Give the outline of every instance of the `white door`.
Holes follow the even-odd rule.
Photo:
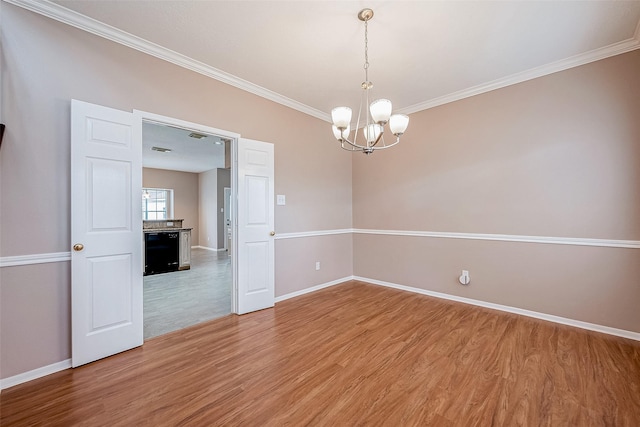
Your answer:
[[[71,105],[71,194],[72,282],[72,366],[75,367],[141,345],[143,341],[142,222],[141,203],[142,171],[141,126],[134,126],[133,114],[74,100]]]
[[[237,313],[242,314],[274,306],[275,300],[274,281],[274,152],[274,145],[269,143],[245,139],[238,139],[238,184],[237,188],[238,206],[237,218],[238,222],[237,232],[238,274]]]

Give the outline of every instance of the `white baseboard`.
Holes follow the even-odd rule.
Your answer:
[[[362,277],[354,276],[353,279],[364,282],[425,295],[464,303],[468,304],[530,317],[565,325],[630,339],[640,341],[640,333],[586,322],[562,317],[533,311],[519,308],[472,299],[428,290]]]
[[[280,296],[275,298],[276,303],[292,298],[313,292],[329,287],[355,279],[353,276],[350,276],[339,279],[333,281],[307,288]]]
[[[0,391],[14,386],[23,383],[33,380],[67,369],[71,368],[71,359],[67,359],[50,365],[39,368],[0,380]]]
[[[193,249],[201,249],[211,251],[219,252],[226,251],[226,249],[222,248],[220,249],[203,246],[192,246]]]

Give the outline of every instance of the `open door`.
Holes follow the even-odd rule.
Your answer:
[[[140,197],[142,185],[141,140],[141,126],[135,126],[133,114],[79,101],[71,100],[71,180],[72,298],[72,366],[75,367],[143,344],[142,219]]]
[[[238,181],[237,192],[238,204],[237,219],[238,223],[237,232],[238,276],[237,313],[242,314],[274,306],[275,302],[274,241],[274,145],[269,143],[239,138],[237,147],[238,171]]]

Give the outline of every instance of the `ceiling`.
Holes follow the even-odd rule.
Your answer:
[[[195,173],[199,173],[216,168],[224,168],[225,149],[224,140],[218,136],[197,132],[198,134],[207,136],[199,139],[188,136],[193,133],[193,131],[160,124],[144,122],[142,131],[143,147],[143,167],[150,168],[172,170]],[[153,147],[170,150],[169,152],[153,151]]]
[[[640,1],[173,1],[126,1],[57,0],[44,3],[62,10],[61,6],[111,26],[96,32],[109,37],[118,29],[123,31],[115,39],[132,36],[136,43],[150,42],[145,51],[165,50],[169,58],[214,76],[326,120],[331,109],[340,105],[358,107],[364,60],[364,24],[356,18],[360,8],[369,7],[376,13],[369,25],[370,80],[374,83],[374,97],[388,97],[394,104],[394,111],[409,113],[640,47]],[[97,24],[91,20],[81,24],[86,29]],[[37,0],[20,0],[27,3]]]

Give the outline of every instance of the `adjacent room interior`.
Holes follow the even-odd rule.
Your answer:
[[[231,313],[232,270],[228,244],[231,240],[230,205],[231,174],[230,147],[231,141],[222,137],[145,121],[143,125],[142,186],[142,204],[145,263],[144,276],[144,338],[148,339],[226,315]]]

